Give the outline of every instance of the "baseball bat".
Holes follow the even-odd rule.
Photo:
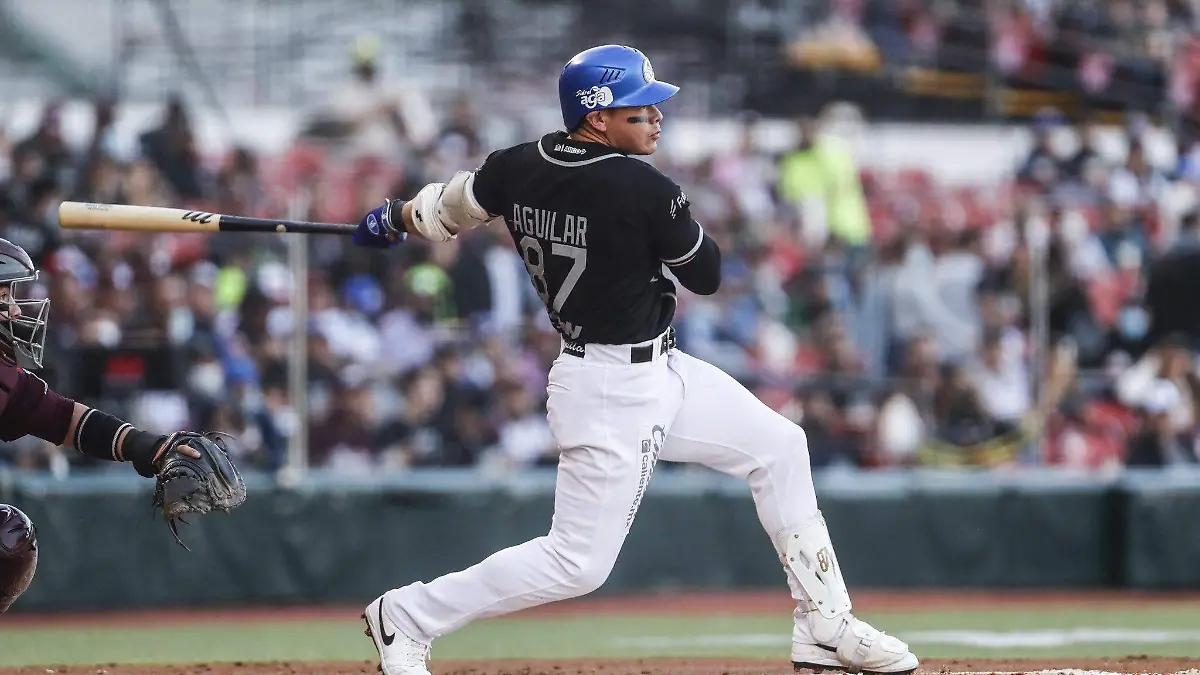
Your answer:
[[[65,201],[60,204],[58,215],[60,226],[67,229],[84,229],[138,231],[173,233],[235,232],[265,232],[352,235],[357,228],[355,224],[332,223],[256,218],[243,216],[161,207]]]

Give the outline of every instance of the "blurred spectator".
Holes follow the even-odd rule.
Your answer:
[[[499,421],[496,444],[489,449],[482,459],[482,463],[486,468],[507,469],[539,465],[553,466],[557,463],[558,449],[549,428],[545,414],[541,412],[527,389],[517,382],[501,382],[497,388]]]
[[[330,407],[328,413],[321,419],[314,422],[310,429],[310,465],[317,467],[328,467],[338,471],[362,473],[370,473],[376,464],[374,457],[379,448],[375,442],[370,418],[373,413],[370,389],[360,383],[340,383],[329,392]]]
[[[819,132],[817,120],[805,117],[797,124],[798,140],[794,149],[783,157],[779,170],[779,192],[786,203],[798,212],[806,238],[812,244],[821,245],[827,236],[836,238],[853,250],[859,250],[870,244],[871,232],[858,171],[850,150],[840,139]]]
[[[985,332],[982,339],[978,356],[967,369],[967,376],[974,390],[978,395],[982,410],[994,424],[998,433],[1006,433],[1015,429],[1031,408],[1030,378],[1024,360],[1024,346],[1019,335],[1009,334],[1006,340],[1003,330],[993,328]]]
[[[846,421],[828,393],[818,388],[812,388],[801,393],[799,403],[803,414],[798,421],[806,431],[812,468],[823,468],[831,465],[848,463],[857,465],[862,449],[862,443],[849,432]]]
[[[54,184],[63,179],[63,172],[70,168],[71,154],[62,136],[61,121],[61,104],[53,103],[45,107],[39,125],[32,135],[16,143],[11,150],[11,165],[17,191],[12,197],[16,200],[19,207],[28,207],[29,203],[19,189],[23,185],[27,185],[40,178],[47,179]]]
[[[433,140],[431,111],[422,94],[413,88],[401,89],[384,81],[379,72],[380,41],[376,36],[364,35],[354,40],[351,50],[351,74],[328,98],[328,108],[319,112],[318,120],[330,123],[321,129],[321,134],[344,141],[344,148],[352,158],[378,158],[388,161],[400,161],[415,147],[422,147]]]
[[[1172,405],[1163,411],[1169,414],[1174,431],[1181,432],[1197,428],[1200,418],[1196,410],[1200,403],[1200,377],[1197,373],[1195,352],[1182,336],[1171,336],[1156,345],[1134,364],[1119,375],[1115,382],[1115,391],[1119,401],[1132,408],[1144,407],[1151,398],[1160,395],[1161,383],[1170,384],[1174,388],[1170,398]]]
[[[1200,312],[1195,311],[1195,299],[1200,296],[1200,247],[1194,243],[1200,238],[1200,216],[1195,212],[1191,212],[1182,219],[1179,238],[1159,259],[1150,263],[1146,282],[1145,307],[1151,323],[1148,329],[1147,342],[1155,342],[1175,333],[1183,334],[1194,347],[1200,344]]]
[[[174,194],[185,201],[201,199],[205,193],[204,178],[189,116],[183,101],[176,95],[168,100],[161,126],[144,133],[140,138],[141,151],[167,182]]]
[[[978,332],[969,315],[958,315],[947,305],[936,284],[937,264],[924,233],[914,232],[907,235],[902,261],[898,269],[893,290],[893,310],[894,334],[899,343],[892,345],[895,349],[920,334],[928,333],[935,336],[939,361],[961,359],[972,353]]]
[[[979,232],[974,230],[966,230],[956,234],[949,234],[950,245],[937,256],[935,263],[935,280],[940,299],[948,312],[970,324],[977,331],[981,320],[979,315],[978,288],[983,281],[985,272],[981,238]]]
[[[1019,179],[1028,182],[1047,192],[1062,179],[1068,167],[1066,158],[1061,155],[1058,145],[1054,141],[1053,133],[1058,123],[1058,114],[1051,116],[1041,115],[1035,127],[1034,145],[1018,170],[1017,175]]]
[[[451,434],[447,422],[452,423],[442,412],[446,404],[446,386],[437,369],[426,367],[408,373],[402,379],[401,388],[400,415],[379,432],[376,443],[384,454],[383,465],[392,468],[443,464],[444,445]]]
[[[961,447],[970,447],[994,438],[995,432],[993,422],[988,415],[978,391],[971,381],[968,373],[962,366],[948,363],[941,367],[938,389],[934,396],[934,418],[936,426],[934,433],[940,440]]]
[[[1183,464],[1194,465],[1200,460],[1195,436],[1180,432],[1174,420],[1174,413],[1181,405],[1179,390],[1175,384],[1166,380],[1155,380],[1149,387],[1138,406],[1141,429],[1129,442],[1126,464],[1132,467],[1163,467]]]

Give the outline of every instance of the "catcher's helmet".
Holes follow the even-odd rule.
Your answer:
[[[654,105],[666,100],[680,90],[678,86],[656,80],[649,60],[640,50],[622,45],[603,45],[586,50],[574,56],[564,67],[559,78],[559,100],[564,123],[568,131],[574,131],[590,111],[601,109]]]
[[[8,295],[7,300],[0,300],[0,358],[25,369],[36,369],[41,368],[50,302],[48,298],[35,300],[21,299],[18,294],[18,283],[38,280],[39,272],[25,250],[5,239],[0,239],[0,288],[7,287]]]
[[[11,605],[28,587],[35,573],[38,559],[38,549],[35,529],[31,520],[21,511],[12,505],[0,504],[0,614],[4,613]]]

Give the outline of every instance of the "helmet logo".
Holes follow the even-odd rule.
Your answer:
[[[580,97],[580,103],[590,110],[598,107],[602,108],[606,107],[612,103],[614,99],[611,89],[606,86],[602,87],[594,86],[587,90],[577,90],[576,95]]]
[[[609,84],[618,81],[625,72],[625,69],[612,67],[604,67],[603,72],[598,82],[599,85]]]
[[[642,72],[644,80],[648,83],[654,82],[655,78],[654,71],[648,58],[643,58],[643,63]]]

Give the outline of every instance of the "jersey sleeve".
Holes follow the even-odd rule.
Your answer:
[[[499,216],[505,211],[502,193],[502,185],[503,170],[501,166],[504,162],[506,151],[498,150],[491,153],[484,161],[481,166],[474,171],[473,194],[477,203],[493,217]]]
[[[651,240],[654,254],[665,264],[670,267],[686,264],[700,251],[704,238],[704,232],[700,226],[692,217],[690,211],[690,203],[684,191],[670,180],[662,176],[652,192],[650,207],[651,229]]]
[[[47,383],[35,375],[15,366],[4,364],[0,366],[0,440],[10,442],[28,435],[32,435],[52,443],[61,444],[65,439],[74,410],[74,401],[62,396],[50,388]]]

